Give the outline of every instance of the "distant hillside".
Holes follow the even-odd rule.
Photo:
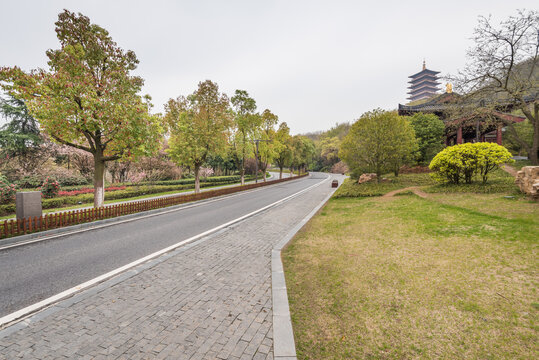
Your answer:
[[[299,134],[306,137],[312,140],[316,143],[320,141],[321,139],[325,138],[329,138],[338,137],[340,141],[347,135],[351,126],[350,122],[346,122],[342,123],[337,123],[332,127],[328,130],[324,131],[320,131],[310,132],[303,134]]]

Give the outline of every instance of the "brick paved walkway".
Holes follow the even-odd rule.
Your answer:
[[[0,339],[0,358],[48,359],[59,358],[97,359],[272,359],[272,317],[270,260],[272,247],[298,222],[314,208],[331,190],[328,182],[298,197],[232,227],[114,286],[108,288],[5,337]]]

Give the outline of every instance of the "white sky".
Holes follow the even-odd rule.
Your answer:
[[[337,122],[351,121],[373,108],[395,109],[398,103],[406,103],[408,76],[421,70],[422,60],[426,59],[427,67],[445,74],[454,73],[465,65],[465,50],[471,46],[470,38],[479,15],[491,15],[498,21],[516,13],[516,9],[537,9],[537,2],[520,0],[450,1],[293,1],[251,0],[203,1],[137,1],[101,0],[85,1],[75,0],[53,1],[0,0],[0,66],[19,66],[26,70],[39,67],[47,68],[45,50],[60,47],[53,30],[57,16],[64,8],[82,13],[107,30],[121,48],[134,50],[141,62],[136,72],[145,79],[144,92],[152,96],[156,111],[162,111],[164,103],[170,98],[193,93],[199,81],[209,79],[218,83],[221,89],[231,97],[235,89],[245,89],[257,102],[259,111],[269,108],[291,127],[292,133],[326,130]]]

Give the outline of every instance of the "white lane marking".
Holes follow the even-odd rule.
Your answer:
[[[134,221],[182,210],[191,208],[197,206],[223,200],[228,198],[262,190],[266,187],[261,187],[253,189],[240,191],[236,193],[220,196],[217,198],[204,201],[205,202],[196,201],[190,204],[188,203],[185,205],[178,208],[163,211],[153,214],[143,215],[128,219],[116,221],[109,223],[94,226],[78,230],[71,231],[42,237],[31,240],[19,242],[3,246],[0,246],[0,251],[12,248],[26,245],[47,240],[63,237],[83,232],[90,231]],[[283,183],[266,185],[271,186],[278,185]],[[86,224],[92,224],[91,223],[84,223]],[[137,213],[131,214],[136,215]]]
[[[199,234],[158,251],[132,262],[95,278],[52,296],[39,302],[29,306],[0,318],[0,329],[4,325],[41,309],[73,294],[79,291],[87,288],[125,271],[188,243],[192,242],[247,218],[255,215],[272,207],[280,204],[307,191],[324,183],[330,179],[330,175],[324,180],[311,186],[252,212],[235,219]]]

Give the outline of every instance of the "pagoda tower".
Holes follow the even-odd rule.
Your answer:
[[[409,95],[408,100],[413,101],[429,98],[435,95],[439,88],[440,83],[438,81],[440,77],[437,76],[440,72],[427,69],[426,66],[425,61],[423,61],[423,67],[422,71],[408,77],[412,79],[408,83],[412,84],[407,88],[410,89],[408,93]]]

